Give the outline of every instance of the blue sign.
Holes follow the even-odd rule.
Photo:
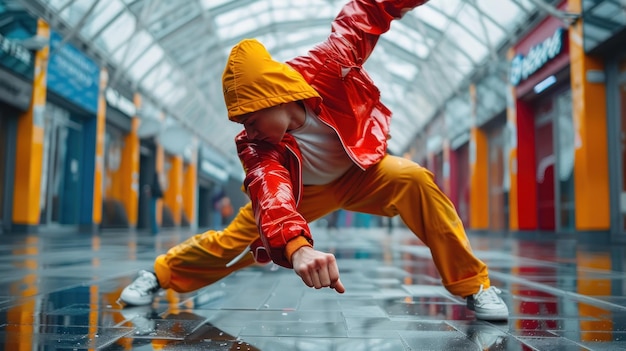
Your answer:
[[[50,54],[47,76],[47,88],[65,98],[69,101],[93,113],[97,112],[97,104],[98,100],[100,68],[95,62],[69,43],[62,43],[62,39],[60,35],[51,30],[50,41]]]
[[[37,20],[29,15],[26,11],[16,11],[8,10],[5,5],[0,2],[0,66],[4,67],[16,73],[30,81],[33,79],[35,56],[33,52],[22,45],[21,41],[35,36],[37,29]]]

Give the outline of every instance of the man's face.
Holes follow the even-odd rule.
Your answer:
[[[244,115],[235,119],[236,122],[241,123],[246,131],[249,140],[264,141],[274,144],[278,144],[283,139],[284,135],[287,130],[291,120],[284,105],[279,105],[264,109]]]

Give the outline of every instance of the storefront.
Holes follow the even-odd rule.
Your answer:
[[[548,17],[535,28],[514,47],[514,54],[510,63],[510,83],[514,88],[517,140],[517,162],[514,176],[517,177],[517,197],[512,199],[511,209],[519,212],[514,214],[518,220],[519,228],[524,230],[571,231],[575,230],[574,181],[574,145],[575,141],[572,114],[572,97],[570,84],[568,33],[562,22],[554,17]]]
[[[40,225],[44,227],[55,227],[63,225],[93,224],[93,205],[96,140],[96,117],[100,77],[100,70],[96,63],[70,44],[64,42],[59,34],[51,31],[50,44],[51,53],[48,66],[47,79],[48,92],[43,125],[44,132],[42,172],[40,199]]]

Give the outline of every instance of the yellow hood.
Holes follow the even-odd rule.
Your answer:
[[[232,49],[222,76],[223,93],[229,119],[248,113],[275,106],[281,104],[320,96],[306,81],[302,76],[289,65],[275,61],[263,45],[255,39],[245,39],[235,45]]]

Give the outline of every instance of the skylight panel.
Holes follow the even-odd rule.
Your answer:
[[[468,34],[466,30],[453,23],[448,30],[446,35],[449,40],[455,44],[458,48],[464,52],[470,57],[472,61],[476,63],[482,61],[488,52],[485,45],[477,40],[472,35]]]
[[[74,1],[72,0],[48,0],[43,2],[47,3],[52,9],[58,10],[66,6],[69,2]]]
[[[425,59],[428,55],[431,49],[426,44],[421,35],[414,30],[407,27],[399,27],[385,34],[385,39],[396,44],[406,50],[410,52],[419,59]],[[378,50],[378,46],[374,51]]]
[[[169,63],[165,61],[161,61],[156,67],[148,72],[143,81],[143,84],[148,87],[156,86],[164,79],[169,76],[172,71],[172,67]]]
[[[107,1],[101,1],[94,10],[92,14],[81,30],[84,37],[89,38],[96,34],[99,31],[124,9],[123,4],[118,0],[111,0]]]
[[[165,97],[163,103],[167,105],[168,106],[172,106],[184,100],[189,98],[188,93],[189,95],[189,92],[186,87],[178,85],[176,85],[171,92],[171,94]]]
[[[492,23],[494,21],[504,28],[512,29],[518,25],[525,17],[521,16],[522,10],[512,1],[476,1],[475,4],[482,12],[486,14]]]
[[[227,40],[236,37],[241,36],[249,32],[253,32],[259,28],[271,23],[270,17],[266,15],[264,16],[248,16],[241,18],[232,25],[217,26],[217,30],[218,34],[223,40]]]
[[[480,14],[478,13],[476,9],[468,5],[464,5],[463,9],[459,13],[456,18],[457,22],[458,22],[465,32],[471,33],[478,37],[483,37],[483,28],[481,24]],[[487,40],[482,40],[485,42]]]
[[[204,10],[210,10],[235,0],[200,0],[200,4]]]
[[[158,61],[160,61],[164,54],[163,50],[157,45],[153,45],[144,53],[129,69],[129,73],[135,80],[139,80],[145,75],[147,71],[153,68]]]
[[[112,53],[124,43],[128,40],[135,30],[136,20],[134,17],[127,12],[123,12],[119,17],[104,30],[101,36],[105,51]]]
[[[142,30],[130,37],[124,45],[125,45],[123,49],[115,51],[112,56],[118,62],[122,63],[123,65],[127,65],[135,61],[148,47],[154,43],[153,39],[148,33]]]
[[[419,20],[429,24],[431,26],[438,29],[438,30],[443,31],[449,21],[443,14],[439,12],[428,6],[423,6],[410,12],[409,15],[413,15],[417,16]],[[433,2],[428,3],[432,4]]]
[[[429,1],[428,5],[438,9],[445,14],[450,17],[454,17],[459,7],[462,6],[462,2],[467,0],[437,0],[435,1]],[[483,1],[487,1],[491,4],[501,0],[481,0]]]
[[[71,2],[69,6],[58,8],[63,10],[60,15],[66,22],[72,26],[77,25],[80,20],[82,19],[94,2],[94,0],[76,0]]]

